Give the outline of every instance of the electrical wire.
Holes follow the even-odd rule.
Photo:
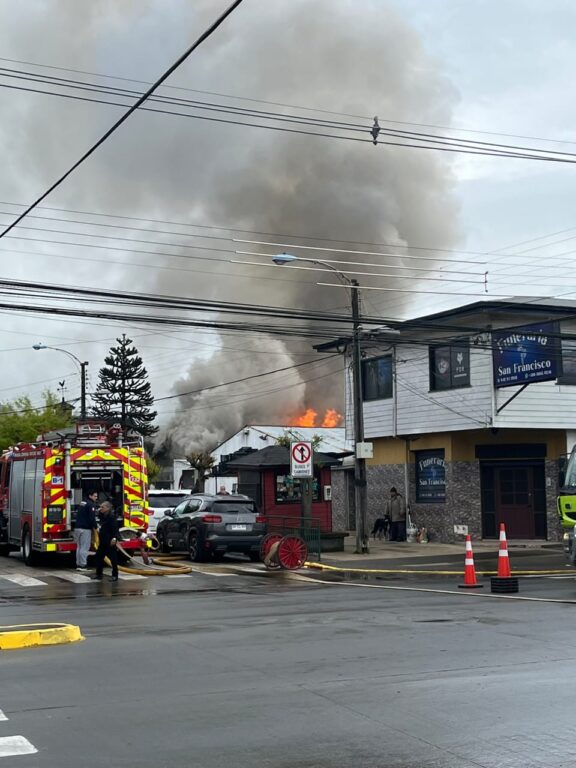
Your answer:
[[[230,6],[222,13],[212,23],[196,40],[128,109],[68,170],[30,205],[7,227],[0,234],[0,239],[13,229],[29,213],[58,187],[87,159],[131,116],[162,84],[201,44],[213,34],[236,8],[240,6],[243,0],[233,0]]]

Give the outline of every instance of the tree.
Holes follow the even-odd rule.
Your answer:
[[[214,459],[209,452],[197,451],[186,456],[186,460],[190,463],[191,467],[197,470],[198,476],[195,485],[194,492],[199,493],[204,493],[205,481],[210,475],[209,471],[213,466],[215,462]]]
[[[281,446],[290,449],[291,443],[303,438],[299,438],[297,433],[293,431],[285,431],[283,435],[276,437],[276,443]],[[311,439],[312,447],[314,451],[317,451],[319,446],[322,441],[322,437],[318,434],[314,434]]]
[[[113,346],[105,360],[105,365],[100,369],[97,387],[94,396],[93,413],[96,417],[118,421],[124,429],[131,428],[145,436],[156,434],[158,428],[152,425],[157,413],[151,409],[154,402],[147,371],[139,354],[131,339],[124,334],[117,341],[117,346]]]
[[[43,395],[43,406],[35,408],[28,397],[21,397],[9,402],[0,403],[0,451],[19,442],[34,442],[40,434],[55,430],[63,429],[72,423],[71,408],[64,403],[60,402],[55,394],[47,391]]]

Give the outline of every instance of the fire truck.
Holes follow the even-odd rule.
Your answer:
[[[72,534],[76,510],[88,490],[98,490],[100,500],[110,500],[121,527],[123,549],[140,548],[139,534],[146,531],[148,523],[148,496],[147,471],[142,437],[136,433],[124,432],[119,425],[96,420],[78,422],[74,427],[40,436],[34,443],[23,443],[13,446],[0,456],[0,554],[20,549],[27,565],[33,565],[43,553],[70,553],[76,549]]]

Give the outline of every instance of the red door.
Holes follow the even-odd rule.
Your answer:
[[[507,537],[519,539],[530,539],[535,537],[535,519],[533,502],[534,492],[534,468],[530,466],[518,466],[514,467],[500,467],[495,470],[496,520],[497,524],[504,523],[506,527]]]

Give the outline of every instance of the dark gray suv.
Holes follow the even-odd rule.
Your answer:
[[[247,554],[253,561],[258,561],[261,541],[266,533],[266,518],[258,514],[254,501],[247,496],[239,495],[226,495],[194,494],[183,500],[159,522],[156,533],[162,552],[187,550],[192,561],[201,562],[209,556],[222,555],[228,552]]]

